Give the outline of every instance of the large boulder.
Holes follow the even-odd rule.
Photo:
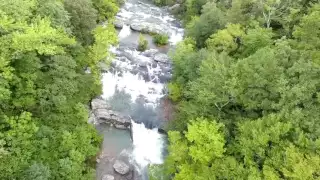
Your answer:
[[[127,58],[127,59],[131,61],[135,61],[135,58],[133,54],[127,51],[124,51],[120,54],[123,56]]]
[[[130,170],[130,169],[129,165],[128,165],[122,161],[118,160],[116,160],[113,166],[114,170],[118,173],[123,175],[127,174]]]
[[[169,59],[168,55],[167,55],[163,53],[156,53],[154,57],[154,60],[158,62],[164,63],[168,63]]]
[[[130,128],[131,122],[131,118],[126,116],[124,116],[119,113],[112,110],[111,111],[111,107],[107,104],[106,100],[105,100],[97,98],[91,101],[91,111],[90,116],[88,121],[94,124],[98,124],[102,123],[111,124],[120,129],[126,129]]]
[[[147,57],[154,57],[154,55],[159,51],[156,49],[149,49],[145,51],[140,54]]]
[[[159,77],[160,83],[168,83],[171,79],[172,75],[170,74],[161,74]]]
[[[124,25],[124,24],[121,20],[117,19],[114,21],[114,24],[115,28],[122,29]]]
[[[106,100],[98,98],[94,99],[91,101],[91,108],[92,110],[103,109],[110,109],[110,107],[107,103]]]
[[[135,31],[142,32],[146,31],[146,25],[142,23],[132,23],[130,26],[131,29]]]
[[[180,4],[176,4],[174,5],[170,7],[169,6],[169,11],[173,12],[177,10],[179,7],[180,9]]]
[[[141,67],[148,67],[146,66],[150,63],[151,59],[147,57],[139,55],[138,57],[137,55],[136,63]]]
[[[115,179],[114,176],[113,176],[109,174],[105,175],[104,175],[101,180],[114,180]]]
[[[170,34],[165,30],[166,28],[161,26],[157,24],[155,24],[144,22],[135,22],[131,24],[130,27],[132,30],[144,33],[155,34]]]
[[[130,117],[124,116],[120,114],[119,113],[109,109],[95,109],[94,112],[95,116],[98,121],[98,123],[102,123],[111,124],[115,125],[115,127],[119,127],[120,129],[129,128],[130,128],[131,122],[131,121]]]

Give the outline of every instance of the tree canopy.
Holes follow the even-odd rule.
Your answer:
[[[110,54],[105,50],[111,45],[117,43],[117,37],[113,26],[102,27],[97,25],[99,9],[95,8],[90,0],[63,1],[53,0],[0,0],[0,7],[0,132],[0,179],[42,180],[91,179],[95,176],[94,169],[90,160],[98,152],[101,139],[93,126],[87,123],[88,115],[88,104],[91,98],[99,94],[101,90],[99,69],[97,67],[98,61],[109,60]],[[86,68],[91,68],[91,73],[85,73]],[[109,18],[117,11],[113,11]]]
[[[178,109],[169,128],[169,153],[164,164],[150,167],[150,178],[157,179],[193,180],[236,179],[290,179],[295,180],[320,179],[320,118],[319,110],[320,106],[319,95],[320,82],[319,49],[320,35],[319,31],[320,7],[319,1],[269,1],[247,0],[217,1],[188,1],[182,2],[183,15],[187,33],[184,41],[180,43],[171,55],[174,67],[173,78],[169,85],[169,95]]]

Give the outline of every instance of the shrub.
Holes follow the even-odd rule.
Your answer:
[[[175,4],[177,2],[173,0],[153,0],[153,4],[154,3],[158,6],[171,6]]]
[[[141,51],[145,51],[146,50],[148,45],[148,41],[146,40],[142,34],[140,34],[139,39],[138,50]]]
[[[181,88],[177,83],[169,83],[168,85],[169,91],[169,95],[170,99],[174,101],[175,102],[176,102],[180,99],[182,95]]]
[[[168,44],[169,37],[167,36],[169,35],[162,34],[158,34],[154,36],[153,40],[156,45],[164,45]]]

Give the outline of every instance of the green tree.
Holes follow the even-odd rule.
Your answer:
[[[153,37],[153,41],[156,45],[160,46],[163,45],[167,45],[168,43],[169,38],[168,35],[164,34],[157,34]]]
[[[197,16],[201,15],[201,11],[203,6],[209,1],[206,0],[186,0],[185,2],[186,10],[185,15],[186,13],[185,21],[189,21],[191,20],[193,16]]]
[[[225,19],[225,13],[218,8],[217,7],[215,3],[209,3],[204,6],[202,13],[200,17],[196,17],[187,25],[186,32],[187,36],[194,38],[196,41],[197,47],[204,47],[205,43],[205,42],[209,37],[220,29],[224,28],[225,24],[226,24]]]
[[[41,1],[25,0],[23,1],[0,1],[0,41],[0,163],[1,179],[38,179],[44,180],[59,179],[63,180],[68,179],[93,179],[95,173],[90,159],[95,156],[99,148],[101,140],[94,127],[87,123],[88,116],[87,103],[101,91],[99,76],[98,62],[111,57],[106,48],[117,43],[116,33],[111,24],[105,28],[98,26],[92,34],[92,30],[96,27],[95,11],[91,6],[91,1],[77,3],[69,1]],[[78,42],[80,38],[87,39],[91,35],[94,41]],[[85,73],[85,68],[92,68],[92,73]],[[77,39],[71,35],[77,35]],[[68,27],[73,24],[73,28]],[[76,26],[80,31],[74,28]]]
[[[209,38],[206,42],[208,49],[212,49],[217,51],[220,52],[224,51],[228,53],[230,53],[236,51],[240,46],[241,40],[244,36],[245,34],[242,28],[239,24],[229,24],[225,29],[221,30],[220,30],[216,33],[210,36],[210,40]]]
[[[62,2],[54,0],[38,0],[38,3],[37,14],[44,18],[45,17],[49,17],[52,23],[52,26],[56,28],[63,28],[69,34],[71,34],[70,25],[70,17],[68,13],[64,8],[64,6]]]
[[[177,180],[188,179],[208,179],[210,176],[210,168],[207,166],[217,159],[223,156],[224,152],[224,146],[225,142],[224,137],[222,133],[223,125],[218,123],[215,121],[210,121],[210,123],[207,119],[199,118],[195,119],[197,120],[192,120],[190,124],[188,124],[188,130],[183,137],[179,132],[175,131],[169,132],[169,138],[170,144],[168,148],[169,154],[164,165],[163,173],[175,174],[173,179]]]
[[[13,0],[9,1],[5,0],[1,0],[0,3],[0,10],[9,16],[17,22],[20,22],[30,20],[32,17],[33,16],[32,11],[36,9],[37,3],[37,1],[35,0]]]
[[[48,180],[50,177],[50,169],[46,166],[40,163],[34,163],[36,164],[32,164],[24,173],[24,179],[29,180]]]
[[[70,20],[73,34],[74,34],[77,39],[84,45],[90,45],[94,40],[91,31],[95,28],[96,24],[97,16],[97,12],[93,7],[92,2],[89,0],[76,0],[78,1],[70,0],[65,0],[64,2],[64,6],[70,16]]]
[[[108,64],[111,62],[112,55],[108,50],[107,52],[106,47],[108,47],[112,45],[115,45],[118,41],[116,34],[116,31],[111,23],[105,27],[101,26],[97,26],[94,30],[93,32],[95,41],[93,45],[90,46],[87,53],[89,58],[87,63],[88,67],[90,67],[91,72],[96,80],[95,84],[99,84],[101,83],[100,78],[100,71],[99,66],[96,65],[101,61],[104,62]]]
[[[98,11],[98,21],[102,22],[106,20],[112,19],[118,11],[119,10],[118,3],[116,0],[92,0],[94,8]]]
[[[148,41],[146,40],[142,34],[140,34],[139,37],[138,46],[138,50],[141,51],[145,51],[146,50],[148,45]]]
[[[2,154],[0,161],[0,168],[1,172],[0,179],[14,179],[20,176],[23,169],[28,166],[28,164],[32,158],[32,154],[37,150],[33,145],[35,139],[35,135],[38,129],[37,125],[32,121],[31,114],[27,112],[23,112],[18,116],[14,116],[10,117],[6,116],[2,116],[1,119],[2,119],[0,128],[0,137],[2,142],[1,147],[6,152]]]
[[[16,32],[12,32],[12,43],[11,45],[14,50],[21,52],[29,52],[34,50],[38,53],[42,55],[53,55],[64,52],[64,47],[62,46],[72,45],[76,42],[62,31],[60,31],[51,27],[51,23],[48,19],[44,19],[36,18],[34,23],[24,29],[24,33]]]
[[[273,39],[274,34],[271,29],[261,28],[262,27],[258,27],[251,29],[251,28],[247,30],[247,34],[244,36],[242,40],[243,48],[241,51],[242,56],[246,57],[253,54],[258,50],[261,48],[265,47],[270,46],[273,44]]]
[[[320,49],[320,45],[319,41],[320,37],[318,30],[317,30],[320,26],[320,24],[318,20],[320,16],[320,5],[318,4],[313,6],[310,10],[310,12],[307,16],[303,17],[301,22],[299,26],[296,27],[294,33],[293,32],[294,38],[298,39],[297,40],[296,45],[299,49],[303,49],[310,53],[313,59],[315,60],[319,60],[320,56],[319,49]]]
[[[320,138],[319,103],[319,92],[320,82],[318,77],[320,73],[319,62],[319,35],[318,31],[319,23],[319,3],[312,1],[262,1],[248,0],[236,1],[222,5],[218,3],[216,7],[226,17],[227,27],[221,26],[213,30],[207,38],[202,38],[201,43],[206,42],[206,48],[197,44],[200,49],[196,49],[189,37],[199,38],[193,34],[187,34],[187,39],[179,44],[172,56],[174,71],[169,90],[178,107],[172,127],[173,131],[169,132],[169,154],[164,165],[151,169],[164,175],[151,178],[164,179],[261,179],[319,179]],[[204,23],[205,28],[198,26],[197,32],[208,32],[206,28],[212,25]],[[199,18],[190,23],[194,26],[204,15],[205,6]]]

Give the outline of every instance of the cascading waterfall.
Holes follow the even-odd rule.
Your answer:
[[[149,164],[159,164],[163,163],[163,149],[165,146],[164,135],[158,133],[158,129],[156,128],[152,129],[148,129],[143,125],[145,124],[140,124],[133,122],[132,121],[132,126],[133,144],[134,148],[132,153],[134,158],[137,163],[142,169],[144,168]]]
[[[130,26],[126,25],[123,25],[123,27],[119,34],[118,35],[119,38],[121,39],[126,37],[130,35],[131,33],[131,31]]]
[[[176,20],[165,10],[148,3],[135,0],[128,0],[117,15],[116,19],[124,23],[123,27],[118,34],[120,42],[119,47],[113,47],[109,50],[116,55],[112,63],[111,69],[103,73],[102,79],[103,89],[103,93],[102,97],[107,100],[113,97],[117,91],[122,91],[131,96],[130,103],[135,104],[137,100],[142,99],[142,104],[137,104],[129,110],[133,111],[130,115],[133,119],[131,130],[132,130],[132,147],[131,158],[137,169],[142,175],[143,179],[147,179],[145,170],[149,164],[159,164],[163,163],[166,137],[158,132],[157,125],[158,127],[160,117],[155,113],[161,99],[165,94],[164,88],[171,76],[171,66],[169,61],[166,62],[154,60],[157,54],[165,55],[162,49],[156,49],[155,45],[149,43],[152,42],[150,35],[144,35],[148,38],[149,45],[152,49],[145,52],[140,52],[135,50],[139,37],[139,33],[131,30],[130,26],[133,23],[143,24],[148,23],[156,28],[159,28],[170,35],[169,41],[171,46],[182,40],[183,34],[183,29],[179,28]]]

